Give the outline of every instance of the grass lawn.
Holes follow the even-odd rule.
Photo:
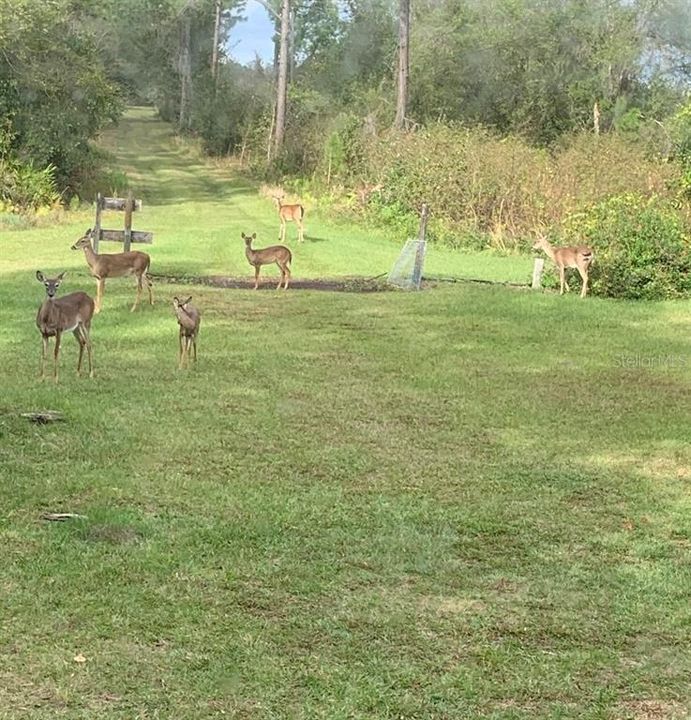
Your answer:
[[[625,303],[472,285],[443,286],[418,293],[257,292],[185,286],[203,313],[198,366],[182,373],[176,368],[177,330],[170,301],[177,287],[156,284],[157,305],[129,313],[134,291],[131,279],[111,280],[92,331],[97,378],[75,378],[76,342],[64,339],[60,385],[36,381],[41,341],[33,320],[44,293],[33,272],[69,271],[60,293],[95,288],[80,254],[68,248],[93,218],[85,213],[58,227],[1,234],[0,297],[5,328],[0,338],[0,501],[0,719],[39,719],[353,718],[678,720],[689,717],[691,544],[689,416],[691,303]],[[249,275],[239,232],[255,231],[268,245],[277,239],[276,210],[247,183],[203,162],[172,141],[168,128],[139,109],[106,138],[146,204],[134,228],[155,231],[152,270],[159,273]],[[294,277],[379,274],[389,268],[401,243],[385,234],[310,216],[305,243],[295,251]],[[427,272],[524,281],[531,261],[431,251]],[[65,421],[37,427],[18,414],[43,407],[64,412]],[[43,512],[79,512],[86,519],[51,524],[39,518]]]

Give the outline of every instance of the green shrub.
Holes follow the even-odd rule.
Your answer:
[[[31,162],[24,164],[13,158],[6,157],[0,160],[0,201],[6,210],[15,212],[34,211],[43,207],[51,207],[60,200],[56,187],[54,166],[50,165],[42,169],[36,169]]]
[[[572,215],[565,223],[566,244],[586,244],[591,246],[596,254],[591,274],[591,286],[593,294],[609,297],[647,300],[686,297],[691,296],[691,248],[688,219],[669,201],[656,197],[648,199],[639,195],[629,194],[610,198],[594,205],[586,211]]]

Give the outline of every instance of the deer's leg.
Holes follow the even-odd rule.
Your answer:
[[[48,351],[48,347],[49,343],[48,337],[42,335],[42,350],[40,368],[41,374],[40,376],[42,380],[45,379],[45,363]]]
[[[284,290],[287,290],[290,277],[290,270],[288,265],[289,264],[285,263],[281,266],[282,278],[284,282]]]
[[[137,277],[137,285],[136,296],[135,301],[131,309],[131,313],[135,311],[137,307],[141,297],[143,279],[140,273]]]
[[[146,272],[144,276],[145,278],[147,283],[149,296],[150,305],[154,305],[153,292],[153,282],[149,276]]]
[[[54,363],[54,378],[56,385],[58,382],[58,374],[59,376],[58,367],[58,362],[60,346],[61,338],[61,332],[57,331],[55,338]]]
[[[94,377],[94,373],[92,361],[92,348],[90,336],[90,328],[82,325],[82,332],[87,350],[87,353],[89,365],[89,377],[92,378]]]
[[[179,338],[179,343],[178,362],[178,366],[180,370],[182,368],[183,348],[183,333],[182,328],[180,325]]]
[[[259,281],[260,265],[255,265],[255,282],[254,289],[257,290]]]
[[[95,307],[94,314],[99,313],[101,310],[104,292],[105,284],[105,279],[97,278],[97,295],[95,303]]]
[[[304,228],[303,223],[301,219],[299,219],[296,221],[298,225],[298,238],[299,242],[303,242],[304,240]]]
[[[581,298],[585,297],[587,293],[588,277],[588,273],[587,268],[582,268],[578,265],[578,270],[583,282],[582,285],[581,295],[580,293]]]
[[[197,347],[196,338],[197,338],[196,334],[192,336],[192,341],[194,353],[194,361],[196,364],[197,360]]]
[[[81,330],[81,326],[77,326],[73,333],[79,345],[79,352],[77,368],[77,375],[80,376],[81,374],[81,368],[82,362],[85,343]]]
[[[281,218],[281,225],[279,237],[279,242],[283,243],[285,241],[286,227],[286,223],[285,219]]]
[[[565,269],[563,266],[559,266],[560,284],[560,295],[564,295],[565,279]]]

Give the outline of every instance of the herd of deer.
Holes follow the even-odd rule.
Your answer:
[[[50,338],[55,338],[53,377],[57,384],[59,377],[59,356],[62,334],[73,332],[80,347],[76,373],[80,376],[84,350],[87,350],[90,378],[94,375],[90,332],[92,319],[102,308],[106,279],[131,275],[135,277],[137,283],[136,298],[130,311],[136,311],[145,284],[148,291],[150,305],[154,304],[152,281],[148,274],[151,259],[147,253],[136,251],[108,254],[97,253],[92,243],[92,230],[88,229],[85,234],[72,245],[73,250],[83,250],[90,272],[97,282],[96,300],[80,290],[57,299],[56,293],[66,273],[62,272],[56,278],[48,278],[40,271],[36,271],[36,279],[45,285],[46,296],[37,313],[36,324],[42,336],[41,379],[45,379],[45,366]],[[173,307],[179,328],[178,366],[182,368],[189,365],[189,354],[193,350],[193,360],[197,359],[197,340],[201,317],[199,310],[191,304],[191,296],[184,300],[173,297]],[[261,265],[277,264],[281,273],[278,289],[283,285],[287,290],[290,277],[291,251],[283,244],[260,249],[251,248],[257,233],[247,236],[243,231],[246,259],[256,269],[254,290],[258,288]],[[280,224],[280,240],[285,241],[287,222],[295,222],[298,229],[298,240],[303,241],[304,206],[297,204],[282,204],[283,197],[274,196],[278,209]]]
[[[80,376],[84,350],[87,351],[90,378],[94,375],[90,331],[92,318],[102,307],[106,279],[133,275],[137,282],[136,299],[130,311],[137,309],[145,283],[148,291],[150,305],[154,304],[152,282],[148,274],[151,259],[147,253],[136,251],[108,254],[97,253],[92,244],[92,230],[88,229],[84,235],[71,246],[73,250],[83,250],[91,273],[97,282],[96,301],[81,290],[56,299],[57,290],[66,273],[62,272],[56,278],[48,278],[40,271],[36,271],[36,279],[45,285],[46,296],[37,313],[36,323],[42,337],[41,378],[45,379],[45,366],[50,338],[55,337],[54,360],[54,381],[58,382],[58,363],[61,340],[63,333],[72,332],[80,346],[76,373]],[[582,277],[581,297],[586,297],[588,281],[588,272],[594,256],[592,249],[586,246],[566,247],[553,247],[544,236],[539,236],[532,249],[542,250],[553,260],[560,274],[560,294],[570,289],[565,279],[565,269],[576,268]],[[191,304],[191,296],[184,300],[173,297],[173,307],[179,328],[178,367],[182,368],[189,365],[190,350],[193,350],[193,360],[198,360],[196,343],[201,321],[200,311]],[[254,250],[252,244],[257,234],[247,235],[243,232],[246,258],[255,269],[254,290],[258,289],[260,268],[264,265],[277,264],[281,273],[277,289],[288,288],[292,255],[290,249],[282,244]],[[284,205],[281,197],[274,196],[279,214],[280,226],[280,240],[285,242],[286,222],[296,222],[299,242],[304,241],[303,232],[304,207],[299,204]]]

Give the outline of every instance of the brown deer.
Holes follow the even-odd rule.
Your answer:
[[[199,331],[201,318],[198,309],[191,304],[191,296],[182,301],[177,297],[173,297],[173,305],[179,326],[179,369],[182,369],[185,364],[189,367],[189,355],[190,347],[193,347],[194,353],[194,361],[196,364],[197,358],[197,346],[196,342]]]
[[[89,228],[84,235],[72,245],[72,250],[83,249],[87,263],[93,275],[97,281],[96,313],[100,312],[102,305],[106,278],[134,275],[137,281],[137,292],[135,302],[131,309],[132,313],[136,309],[140,299],[144,281],[147,285],[150,304],[154,304],[152,288],[152,282],[148,274],[150,262],[150,257],[146,252],[134,251],[110,254],[101,254],[94,251],[92,244],[92,232]]]
[[[277,205],[281,225],[280,229],[279,242],[285,242],[286,226],[286,222],[296,222],[298,229],[298,241],[303,243],[304,237],[304,230],[303,221],[305,210],[301,204],[283,204],[282,202],[286,195],[274,196],[273,197]]]
[[[367,204],[370,197],[373,193],[379,192],[383,189],[383,185],[379,183],[373,184],[367,183],[363,181],[356,189],[356,193],[360,203],[363,207]]]
[[[65,271],[54,278],[48,278],[40,271],[36,271],[36,279],[44,284],[46,291],[46,298],[39,308],[36,319],[36,324],[42,336],[41,379],[45,379],[45,363],[48,351],[49,338],[55,337],[54,363],[54,381],[58,383],[58,362],[62,334],[72,331],[79,344],[79,354],[76,374],[80,375],[84,349],[86,346],[89,365],[89,376],[93,378],[92,351],[90,336],[90,326],[94,311],[94,300],[84,292],[74,292],[60,298],[54,297],[65,275]]]
[[[255,283],[254,290],[258,289],[260,266],[276,263],[281,271],[281,277],[278,284],[277,289],[280,289],[283,282],[284,289],[287,290],[291,274],[289,266],[292,260],[292,255],[290,250],[286,246],[280,245],[271,246],[263,249],[254,250],[251,246],[252,242],[256,239],[256,232],[249,237],[242,232],[242,237],[245,242],[245,252],[248,262],[255,267]]]
[[[564,290],[569,291],[570,289],[565,277],[566,268],[576,268],[581,276],[583,282],[580,297],[586,297],[589,275],[589,270],[594,258],[593,250],[587,246],[556,247],[552,246],[544,235],[539,235],[533,246],[534,250],[543,250],[554,262],[559,272],[560,278],[560,294],[564,295]]]

